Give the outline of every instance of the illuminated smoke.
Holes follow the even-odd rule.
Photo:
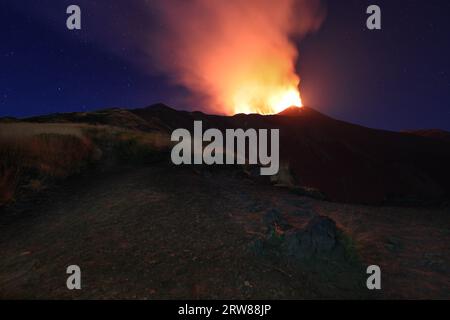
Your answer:
[[[225,114],[246,113],[255,112],[265,114],[275,113],[292,105],[301,106],[299,87],[300,79],[295,70],[298,54],[293,38],[299,40],[308,33],[317,30],[323,21],[324,13],[319,0],[166,0],[150,4],[152,9],[156,11],[159,25],[151,35],[151,47],[149,51],[159,70],[167,74],[174,83],[184,86],[198,97],[202,98],[209,111]]]

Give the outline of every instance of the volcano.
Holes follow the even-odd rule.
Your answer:
[[[449,247],[450,142],[442,131],[394,132],[371,129],[336,120],[308,107],[289,108],[276,115],[240,114],[233,116],[210,115],[200,112],[179,111],[162,104],[140,109],[112,109],[51,115],[18,120],[11,118],[0,120],[0,297],[8,298],[149,299],[340,299],[419,298],[448,299]],[[175,165],[170,156],[173,145],[170,135],[177,129],[193,130],[195,121],[201,121],[204,129],[279,129],[280,170],[276,176],[260,176],[258,166],[244,165]],[[60,283],[69,261],[75,261],[83,270],[89,285],[74,293]],[[377,264],[383,271],[383,291],[376,292],[366,290],[366,267]]]
[[[199,112],[178,111],[163,104],[157,104],[144,108],[127,110],[123,109],[110,109],[89,113],[60,114],[28,119],[33,122],[71,122],[119,126],[135,130],[157,132],[170,134],[174,129],[181,128],[192,130],[194,121],[201,120],[205,128],[216,128],[221,130],[242,128],[269,129],[280,129],[280,161],[295,185],[318,189],[331,201],[376,204],[423,204],[438,203],[449,199],[450,191],[450,141],[439,136],[417,134],[410,132],[393,132],[368,128],[334,119],[306,106],[301,108],[291,107],[276,115],[240,114],[233,116],[225,116],[211,115]]]
[[[131,111],[147,121],[161,120],[172,128],[179,127],[189,128],[194,120],[202,120],[205,125],[214,128],[255,128],[280,129],[280,153],[281,163],[288,168],[296,184],[315,188],[326,194],[329,199],[336,201],[380,204],[389,202],[406,203],[438,201],[448,197],[450,189],[450,171],[447,164],[450,163],[450,143],[442,140],[402,133],[371,129],[337,120],[308,107],[297,108],[291,107],[276,115],[268,116],[254,115],[238,115],[231,117],[219,117],[196,112],[191,113],[181,112],[162,106]]]

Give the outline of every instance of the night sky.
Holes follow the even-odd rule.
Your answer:
[[[21,117],[58,112],[82,111],[113,107],[143,107],[160,101],[178,109],[204,109],[200,102],[193,101],[189,91],[185,88],[171,84],[166,75],[152,70],[151,62],[147,62],[138,44],[146,42],[144,36],[148,31],[157,32],[161,25],[141,14],[138,1],[120,0],[79,0],[73,1],[57,0],[1,0],[0,8],[0,115]],[[450,129],[450,28],[449,24],[450,2],[445,0],[414,1],[410,0],[369,1],[361,0],[324,0],[328,15],[320,30],[297,43],[300,50],[298,71],[302,79],[301,90],[304,104],[336,118],[370,127],[394,130],[432,128]],[[78,4],[82,10],[82,31],[70,31],[66,29],[66,7],[71,4]],[[378,4],[382,10],[382,31],[369,31],[366,27],[366,9],[369,4]]]

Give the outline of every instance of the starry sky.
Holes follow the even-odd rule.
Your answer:
[[[0,116],[24,117],[57,112],[85,111],[111,107],[136,108],[162,102],[178,109],[191,110],[203,110],[201,103],[194,100],[188,89],[173,84],[163,72],[152,71],[151,61],[146,61],[139,44],[145,42],[147,31],[156,32],[161,26],[151,18],[151,13],[142,14],[141,5],[147,0],[80,0],[72,1],[58,0],[1,0],[0,8]],[[319,31],[296,43],[300,53],[297,70],[302,79],[301,90],[304,104],[336,118],[369,127],[393,130],[436,128],[450,130],[450,23],[448,19],[450,12],[450,2],[445,0],[420,1],[416,0],[375,1],[357,0],[324,0],[327,16]],[[69,31],[66,27],[66,8],[71,4],[78,4],[82,9],[82,31]],[[371,4],[380,5],[382,12],[382,31],[369,31],[366,27],[366,7]]]

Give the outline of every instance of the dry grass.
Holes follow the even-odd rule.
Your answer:
[[[11,123],[9,124],[0,124],[0,205],[13,201],[19,189],[28,187],[33,190],[40,190],[44,188],[45,180],[61,179],[79,172],[90,163],[113,156],[119,158],[124,162],[144,159],[151,153],[159,152],[168,146],[168,139],[163,133],[147,133],[106,126],[93,126],[81,124],[57,124]]]
[[[1,124],[0,129],[0,205],[13,200],[19,186],[29,183],[33,180],[36,185],[36,179],[55,178],[64,178],[78,171],[89,159],[93,153],[94,147],[91,141],[83,136],[81,129],[74,126],[67,126],[51,124],[40,125],[34,124],[20,123],[16,124]]]
[[[0,139],[12,141],[17,140],[21,140],[25,139],[42,134],[54,134],[68,136],[76,136],[82,138],[84,137],[82,130],[86,125],[73,124],[45,123],[44,124],[34,123],[7,123],[5,124],[0,124]]]

